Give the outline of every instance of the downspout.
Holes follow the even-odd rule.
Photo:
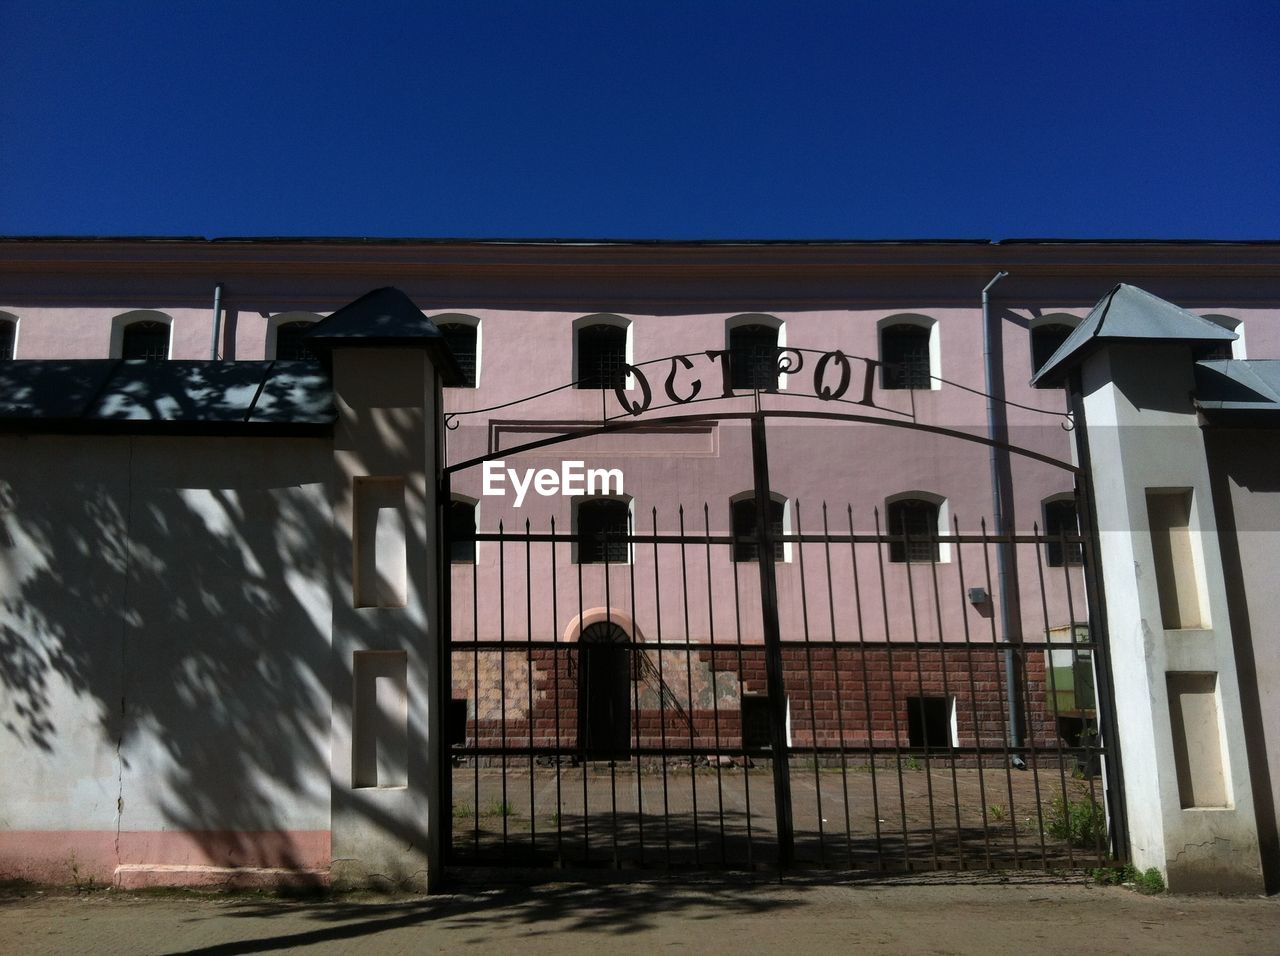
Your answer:
[[[993,331],[990,310],[990,290],[1009,273],[1000,270],[981,291],[983,331],[987,430],[987,438],[993,443],[989,447],[989,461],[992,496],[994,532],[1001,538],[1007,534],[1003,504],[1003,492],[1000,473],[998,450],[994,443],[998,440],[994,392],[996,376],[993,348]],[[1005,650],[1005,674],[1008,710],[1007,719],[1008,741],[1010,748],[1021,749],[1022,737],[1015,651],[1010,648]],[[1001,636],[1006,645],[1011,643],[1009,543],[1000,540],[996,550]],[[1012,764],[1020,769],[1025,765],[1021,755],[1014,752],[1011,758]]]
[[[215,285],[213,304],[213,327],[211,343],[211,360],[216,362],[219,358],[218,349],[221,332],[222,312],[221,302],[223,289],[223,284],[220,282]]]

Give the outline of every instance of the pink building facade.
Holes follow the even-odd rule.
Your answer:
[[[528,758],[529,803],[509,815],[528,819],[536,850],[536,766],[635,765],[637,802],[656,798],[645,790],[645,773],[683,759],[697,804],[697,770],[714,767],[723,807],[722,767],[743,774],[768,761],[769,742],[748,727],[769,697],[765,640],[774,614],[781,644],[786,742],[843,774],[845,829],[807,834],[819,855],[843,846],[858,861],[849,821],[848,769],[904,763],[944,769],[962,866],[967,831],[990,833],[989,805],[1019,800],[1039,819],[1043,861],[1069,853],[1070,837],[1046,855],[1044,819],[1058,791],[1015,796],[1007,764],[1053,763],[1045,788],[1060,786],[1065,805],[1067,773],[1090,778],[1089,734],[1097,735],[1089,622],[1097,600],[1085,578],[1090,541],[1081,540],[1074,513],[1083,484],[1067,390],[1029,383],[1046,358],[1119,280],[1149,291],[1237,335],[1199,356],[1237,359],[1280,357],[1280,255],[1268,244],[987,242],[904,243],[533,243],[260,240],[9,240],[0,246],[0,346],[12,359],[49,362],[140,357],[173,363],[289,361],[324,357],[299,335],[372,287],[400,288],[452,342],[470,381],[443,388],[447,565],[437,587],[447,592],[449,707],[442,761],[453,765],[451,842],[465,849],[473,834],[477,860],[498,838],[482,807],[496,798],[486,773]],[[759,449],[754,446],[751,415],[767,414],[766,435],[770,499],[776,504],[770,591],[752,537]],[[566,461],[621,477],[601,495],[542,494],[533,484],[519,503],[512,483],[528,470],[562,470]],[[936,828],[932,842],[916,834],[905,789],[895,798],[908,865],[914,852],[939,862]],[[581,651],[587,632],[618,630],[626,664],[598,652],[593,666]],[[592,735],[584,726],[625,704],[622,735]],[[771,372],[763,379],[733,379],[764,348]],[[996,789],[963,801],[956,771],[977,772],[963,786]],[[583,517],[601,498],[621,503],[606,517]],[[615,682],[614,692],[584,690],[587,679]],[[993,506],[993,474],[1001,489],[1003,518]],[[506,480],[485,482],[500,460]]]

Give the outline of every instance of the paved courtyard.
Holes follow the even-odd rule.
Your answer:
[[[772,774],[766,769],[672,767],[636,774],[635,765],[535,768],[531,776],[527,762],[511,760],[505,775],[497,768],[454,768],[454,838],[459,862],[521,862],[663,867],[725,864],[731,867],[769,866],[776,862],[776,828]],[[1022,772],[916,764],[907,768],[858,766],[790,769],[797,861],[853,871],[1000,870],[1087,868],[1106,863],[1095,840],[1074,848],[1061,838],[1064,802],[1078,806],[1102,799],[1101,783],[1059,774],[1057,767]]]

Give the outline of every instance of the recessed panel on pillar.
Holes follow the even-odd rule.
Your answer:
[[[407,602],[407,568],[405,483],[402,477],[357,477],[354,481],[354,602],[356,607],[404,607]]]
[[[1162,621],[1164,629],[1200,629],[1208,626],[1202,600],[1202,584],[1194,537],[1191,531],[1192,495],[1191,490],[1168,490],[1146,489],[1148,518]]]
[[[1170,713],[1170,722],[1180,802],[1182,809],[1203,808],[1224,808],[1230,806],[1229,779],[1223,759],[1221,710],[1218,696],[1217,675],[1213,673],[1170,672],[1166,675]]]
[[[354,681],[353,786],[358,787],[403,787],[407,785],[408,730],[407,656],[404,651],[365,651],[354,653]]]

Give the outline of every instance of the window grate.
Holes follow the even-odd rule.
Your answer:
[[[778,330],[762,325],[745,325],[731,329],[729,335],[731,382],[734,389],[753,390],[757,389],[770,391],[778,389]]]
[[[475,326],[459,323],[440,324],[439,329],[453,354],[464,377],[464,387],[476,388],[477,348],[477,330]]]
[[[744,498],[731,504],[731,519],[733,538],[733,561],[738,562],[758,562],[760,553],[758,537],[757,510],[754,498]],[[773,537],[773,551],[775,560],[780,561],[784,560],[784,542],[779,539],[784,532],[784,503],[776,500],[770,502],[770,530]]]
[[[281,324],[276,330],[276,359],[281,360],[290,360],[307,361],[314,360],[318,357],[310,348],[305,336],[312,323],[298,321]]]
[[[1079,532],[1077,508],[1074,499],[1061,499],[1047,502],[1043,505],[1044,519],[1044,532],[1046,539],[1046,562],[1049,567],[1076,566],[1083,564],[1083,548],[1080,542],[1062,542],[1062,536],[1077,536]]]
[[[161,322],[148,320],[130,324],[123,331],[121,355],[123,359],[134,360],[159,361],[167,360],[169,356],[170,329],[168,325]]]
[[[1031,330],[1032,353],[1033,361],[1033,371],[1038,372],[1058,350],[1074,330],[1071,326],[1063,324],[1047,324],[1036,327]]]
[[[450,563],[458,563],[475,564],[476,544],[474,537],[477,530],[476,519],[476,505],[470,502],[455,500],[450,502],[448,513],[448,528],[450,544]]]
[[[883,329],[881,337],[881,359],[883,363],[883,387],[887,389],[931,389],[930,345],[931,329],[910,325],[896,325]]]
[[[939,560],[940,550],[936,539],[939,516],[938,504],[922,499],[901,499],[889,504],[887,510],[888,525],[886,532],[890,535],[905,535],[906,540],[889,541],[890,561],[898,563],[935,562]]]
[[[627,367],[626,354],[627,329],[608,325],[594,325],[579,329],[577,333],[577,346],[578,366],[576,387],[580,389],[608,389],[625,388]]]
[[[577,556],[579,564],[614,563],[627,563],[629,556],[629,506],[627,501],[618,499],[582,500],[578,506],[578,535]]]

